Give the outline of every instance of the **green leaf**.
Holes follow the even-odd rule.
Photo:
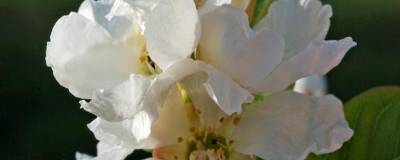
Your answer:
[[[250,21],[250,26],[253,27],[268,13],[268,10],[270,6],[274,0],[252,0],[255,2],[252,2],[254,6],[250,6],[253,10],[250,9],[250,15],[249,13]],[[251,3],[250,5],[252,5]]]
[[[379,87],[365,92],[349,101],[345,106],[344,111],[351,128],[353,128],[355,133],[351,140],[345,143],[343,147],[337,152],[326,155],[317,156],[315,155],[310,155],[307,160],[400,160],[400,87]]]

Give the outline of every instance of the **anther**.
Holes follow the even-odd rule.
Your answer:
[[[178,143],[179,143],[183,142],[183,138],[182,137],[178,137],[177,139]]]
[[[191,131],[189,132],[195,132],[196,128],[195,130],[195,127],[191,127],[189,130]]]
[[[223,123],[225,119],[224,117],[221,117],[219,120],[220,123]]]
[[[233,143],[236,141],[233,140],[229,140],[229,145],[235,144]]]
[[[197,109],[196,110],[197,114],[201,115],[200,114],[202,113],[201,110]]]
[[[241,119],[240,117],[235,117],[233,121],[233,123],[236,127],[238,125]]]

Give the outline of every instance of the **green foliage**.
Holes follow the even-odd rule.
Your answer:
[[[350,127],[354,129],[355,133],[351,140],[344,145],[339,151],[331,154],[318,156],[314,155],[309,155],[308,160],[400,160],[400,87],[380,87],[365,92],[349,101],[345,106],[344,109],[346,117],[350,125]]]
[[[255,0],[255,6],[254,10],[252,14],[250,25],[251,26],[253,27],[254,26],[268,13],[268,10],[270,6],[274,0]]]

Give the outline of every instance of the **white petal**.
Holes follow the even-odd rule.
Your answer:
[[[134,149],[146,147],[147,143],[147,139],[150,134],[152,122],[153,122],[152,115],[148,113],[143,111],[135,115],[134,119],[130,119],[119,122],[111,122],[103,120],[99,118],[96,119],[89,124],[88,123],[88,128],[93,132],[97,140],[101,141],[105,143]]]
[[[132,23],[138,24],[136,17],[132,16],[134,13],[133,8],[128,5],[121,5],[126,4],[119,0],[97,0],[99,1],[91,0],[85,0],[81,5],[78,12],[80,14],[105,28],[109,32],[112,37],[119,38],[126,36],[127,32],[129,32],[132,28]],[[119,10],[121,10],[120,14],[115,15],[111,12],[112,8],[116,7],[117,4]],[[122,11],[126,11],[123,14]]]
[[[99,142],[97,145],[97,156],[95,157],[88,155],[80,153],[76,153],[76,160],[124,160],[129,154],[133,152],[133,149],[127,148],[125,148],[121,146],[115,145],[111,145],[103,142]]]
[[[306,77],[296,81],[296,82],[293,89],[296,92],[308,95],[317,96],[321,96],[327,94],[327,80],[325,76],[314,75],[312,76]]]
[[[247,154],[260,156],[261,158],[271,160],[303,160],[310,151],[318,154],[332,152],[340,148],[344,142],[350,139],[353,133],[346,122],[342,108],[342,103],[336,97],[332,96],[312,97],[299,94],[292,92],[283,92],[271,96],[265,102],[249,107],[244,110],[238,127],[233,134],[238,151]]]
[[[267,27],[271,29],[276,32],[280,33],[284,37],[286,44],[286,48],[285,59],[297,54],[306,48],[311,42],[316,41],[324,40],[330,26],[330,18],[332,15],[332,10],[330,6],[321,4],[320,0],[280,0],[273,3],[270,8],[268,15],[255,27],[260,28]]]
[[[148,88],[150,87],[151,81],[145,77],[136,75],[132,75],[128,80],[110,89],[103,90],[97,91],[90,102],[81,101],[81,107],[87,111],[92,113],[101,118],[110,121],[120,121],[131,118],[137,113],[143,109],[143,101],[146,95]]]
[[[214,10],[219,7],[225,5],[232,5],[239,8],[243,10],[247,10],[246,9],[250,2],[250,0],[198,0],[201,1],[197,3],[200,3],[200,8],[198,8],[199,12],[199,14],[203,15]]]
[[[144,32],[147,42],[147,49],[152,60],[163,69],[165,69],[176,61],[182,59],[186,58],[191,55],[197,45],[200,32],[200,28],[198,14],[194,2],[190,0],[163,0],[153,9],[146,21],[145,32]]]
[[[241,113],[242,109],[242,104],[244,103],[251,102],[253,98],[253,96],[246,90],[242,88],[232,80],[229,79],[229,77],[218,71],[214,70],[214,71],[208,73],[209,78],[205,84],[203,85],[205,86],[209,96],[213,99],[216,104],[227,114],[230,115],[234,113]]]
[[[316,74],[319,75],[324,75],[339,64],[345,55],[348,50],[357,44],[350,38],[346,38],[338,41],[324,41],[311,43],[306,49],[297,55],[292,57],[281,64],[262,82],[256,85],[253,89],[263,92],[275,92],[284,90],[298,79]]]
[[[95,18],[93,14],[93,7],[91,3],[92,0],[84,0],[80,6],[78,10],[78,13],[83,16],[84,16],[88,19],[93,20],[91,21],[95,21]]]
[[[109,144],[103,142],[99,142],[97,146],[97,150],[98,154],[96,158],[96,160],[124,160],[128,155],[132,153],[134,149],[130,148],[126,148],[121,146]]]
[[[56,24],[51,34],[50,41],[47,46],[46,61],[48,66],[52,67],[55,76],[58,82],[63,86],[69,89],[72,94],[81,98],[90,98],[95,90],[108,88],[127,79],[131,73],[139,73],[142,69],[140,66],[139,56],[143,49],[144,45],[143,41],[131,41],[128,48],[123,42],[117,42],[111,38],[109,32],[101,26],[82,16],[72,12],[70,15],[62,17]]]
[[[88,123],[88,128],[93,132],[95,136],[99,141],[103,141],[106,143],[124,146],[129,147],[135,145],[137,141],[131,132],[131,127],[132,121],[128,120],[127,120],[120,122],[110,122],[103,120],[99,118],[96,118],[96,119],[89,124]]]
[[[184,101],[176,87],[172,86],[163,105],[159,110],[159,118],[154,124],[152,128],[150,142],[155,148],[161,147],[178,143],[178,138],[181,137],[181,138],[189,136],[189,128],[191,127],[187,118],[183,102]]]
[[[219,8],[214,11],[202,16],[202,27],[203,31],[199,46],[198,58],[208,63],[230,75],[234,79],[244,86],[250,86],[260,82],[281,62],[283,54],[284,44],[283,39],[277,34],[266,28],[259,31],[254,31],[250,28],[246,14],[244,11],[231,6],[226,5]]]
[[[210,90],[212,95],[213,95],[212,90],[207,88],[212,86],[210,86],[203,84],[208,81],[206,80],[210,77],[206,73],[200,72],[201,73],[196,73],[186,77],[180,81],[184,84],[191,97],[191,100],[194,106],[201,111],[200,118],[202,124],[206,126],[212,127],[216,128],[219,123],[219,119],[220,121],[221,117],[226,117],[228,114],[221,110],[221,107],[216,103],[212,97],[218,97],[216,96],[211,96],[210,98],[210,95],[208,91]],[[232,113],[237,111],[230,111],[228,113]],[[217,74],[216,77],[211,79],[216,79],[218,76]],[[225,93],[230,93],[226,90],[223,90],[228,92]]]
[[[208,77],[206,82],[203,84],[209,95],[220,108],[227,114],[231,114],[235,112],[241,113],[241,104],[248,102],[253,98],[251,94],[246,90],[242,88],[227,76],[223,73],[216,70],[210,66],[199,61],[193,61],[189,59],[186,59],[176,63],[170,67],[157,77],[151,91],[149,91],[155,95],[149,97],[156,97],[156,99],[164,99],[169,87],[172,85],[175,85],[176,81],[182,80],[184,78],[193,74],[202,72],[207,74]],[[155,104],[156,106],[160,106],[160,104]]]
[[[78,160],[93,160],[96,158],[94,157],[83,153],[77,152],[75,154],[75,159]]]
[[[78,13],[95,22],[101,24],[105,24],[107,19],[106,20],[106,16],[110,11],[110,10],[114,4],[114,1],[116,0],[96,0],[98,1],[92,0],[87,0],[83,1],[78,11]]]
[[[160,1],[156,0],[115,0],[115,2],[110,12],[107,16],[107,17],[112,16],[110,17],[117,16],[122,16],[129,15],[134,18],[141,27],[144,32],[146,20],[149,16],[152,11],[157,5]]]

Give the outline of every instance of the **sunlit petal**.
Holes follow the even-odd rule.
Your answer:
[[[222,6],[214,11],[202,16],[202,27],[203,31],[199,46],[198,58],[203,61],[210,64],[226,73],[242,85],[247,86],[251,86],[263,80],[282,60],[284,44],[282,37],[266,28],[256,31],[250,28],[246,14],[243,10],[230,6]]]
[[[176,87],[171,87],[167,96],[167,98],[163,105],[159,110],[159,118],[153,125],[151,133],[151,144],[158,147],[163,146],[175,144],[179,142],[180,138],[184,137],[188,134],[190,126],[188,119],[187,119],[183,102],[184,100],[179,93]]]
[[[148,145],[146,140],[150,134],[152,122],[153,122],[152,116],[150,113],[143,111],[136,114],[134,118],[118,122],[111,122],[103,120],[99,118],[96,119],[89,124],[88,123],[88,128],[92,131],[95,136],[97,140],[102,141],[108,144],[116,145],[121,146],[127,148],[143,148]]]
[[[342,108],[342,103],[334,96],[311,97],[292,92],[282,92],[271,96],[266,101],[253,106],[249,106],[244,110],[238,127],[233,135],[238,151],[250,155],[254,154],[268,160],[301,160],[305,158],[310,151],[318,154],[332,152],[340,148],[345,141],[349,140],[353,133],[346,122]]]
[[[165,69],[170,65],[179,60],[187,58],[193,53],[198,41],[200,33],[200,24],[196,7],[193,1],[189,0],[161,0],[146,19],[145,32],[144,31],[147,43],[147,49],[152,60],[163,69]]]
[[[175,84],[177,80],[178,81],[190,75],[197,73],[204,73],[208,76],[207,81],[205,81],[203,85],[207,91],[208,94],[221,109],[227,114],[231,114],[235,112],[241,112],[242,107],[241,106],[243,103],[251,101],[253,97],[249,92],[241,87],[237,84],[225,74],[204,63],[200,61],[194,61],[187,59],[176,63],[171,66],[156,78],[155,83],[150,92],[155,95],[149,96],[157,99],[161,99],[165,98],[165,96],[170,86]],[[155,105],[160,106],[160,103]]]
[[[82,108],[89,112],[90,112],[103,119],[110,121],[120,121],[131,118],[137,113],[143,109],[143,101],[149,88],[151,84],[151,80],[142,76],[132,75],[128,80],[110,89],[108,89],[97,91],[90,102],[81,101]]]
[[[124,160],[129,154],[133,152],[133,149],[120,146],[116,145],[111,145],[103,142],[99,142],[97,145],[97,156],[95,157],[88,155],[80,153],[76,153],[76,160]]]
[[[346,38],[338,41],[327,41],[315,42],[311,44],[303,51],[297,55],[292,57],[281,64],[264,80],[255,87],[258,91],[267,92],[274,92],[281,91],[285,89],[290,85],[294,83],[298,79],[316,74],[319,75],[324,75],[339,64],[349,49],[355,46],[357,44],[350,38]]]
[[[284,58],[287,59],[297,54],[302,51],[311,43],[315,41],[319,41],[324,40],[330,26],[330,18],[332,15],[332,8],[328,5],[324,5],[318,0],[279,0],[272,4],[266,17],[262,19],[260,23],[255,27],[258,29],[266,27],[280,34],[284,37],[286,45],[285,46],[285,54]]]
[[[231,5],[239,8],[245,11],[250,2],[250,0],[194,0],[198,2],[197,4],[199,12],[199,14],[203,15],[216,9],[224,5]]]
[[[141,73],[143,69],[140,65],[139,55],[143,52],[144,43],[138,39],[138,41],[129,41],[131,44],[126,44],[112,37],[110,32],[102,26],[88,19],[81,15],[72,12],[70,15],[62,17],[56,24],[51,34],[50,41],[47,46],[46,61],[48,66],[52,67],[55,76],[58,82],[63,86],[69,89],[71,93],[80,98],[90,98],[95,90],[108,88],[125,80],[133,73]],[[132,31],[132,37],[138,36],[139,33]]]
[[[82,15],[91,20],[97,24],[100,25],[108,31],[112,37],[116,38],[120,38],[126,36],[128,32],[132,29],[132,23],[138,23],[137,17],[131,16],[135,14],[131,6],[123,5],[124,4],[121,0],[85,0],[81,5],[78,11],[78,13]],[[113,15],[115,14],[110,13],[113,8],[117,7],[117,4],[120,11],[118,15]]]

